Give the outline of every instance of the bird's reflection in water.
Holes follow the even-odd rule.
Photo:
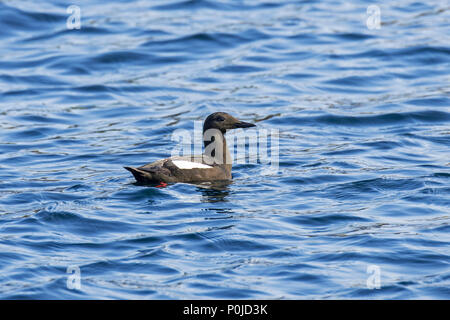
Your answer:
[[[232,219],[235,213],[232,209],[227,203],[229,202],[228,197],[232,192],[231,191],[230,186],[232,182],[230,181],[215,181],[206,183],[196,184],[197,190],[202,193],[202,197],[201,201],[205,203],[214,203],[214,205],[209,207],[207,210],[216,212],[220,214],[220,216],[208,217],[207,220],[221,219]],[[234,225],[221,226],[220,229],[225,229],[232,228]]]
[[[202,202],[216,203],[219,202],[228,202],[227,197],[231,194],[230,187],[231,181],[215,181],[206,183],[196,184],[197,188],[202,194]]]

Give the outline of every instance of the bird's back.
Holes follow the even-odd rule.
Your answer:
[[[143,183],[158,183],[163,182],[167,183],[176,182],[198,182],[218,180],[226,180],[231,179],[231,164],[215,164],[213,158],[203,155],[201,156],[180,156],[159,160],[142,166],[137,168],[129,167],[124,167],[132,173],[138,182]]]

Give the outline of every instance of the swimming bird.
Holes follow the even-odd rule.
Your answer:
[[[205,150],[202,155],[172,157],[156,161],[136,168],[132,167],[123,167],[132,173],[137,182],[146,184],[159,183],[163,185],[167,183],[184,182],[200,182],[226,180],[231,179],[232,162],[224,134],[229,130],[233,129],[254,127],[254,124],[239,120],[227,113],[223,112],[216,112],[208,116],[205,120],[203,126],[203,139]]]

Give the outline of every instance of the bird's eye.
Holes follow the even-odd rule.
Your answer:
[[[219,116],[216,118],[217,119],[215,120],[220,122],[225,120],[226,119],[221,116]]]

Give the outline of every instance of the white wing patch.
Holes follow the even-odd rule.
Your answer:
[[[211,166],[200,163],[182,160],[173,160],[172,162],[180,169],[185,169],[204,168],[214,168]]]

